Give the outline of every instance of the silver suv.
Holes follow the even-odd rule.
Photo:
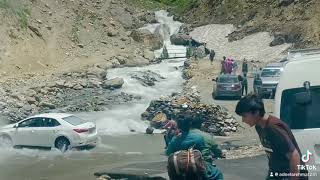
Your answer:
[[[254,86],[255,91],[262,97],[274,98],[278,82],[279,82],[280,76],[284,68],[284,64],[282,63],[270,63],[272,64],[268,64],[265,68],[264,67],[257,77],[256,76],[254,81],[256,82]]]

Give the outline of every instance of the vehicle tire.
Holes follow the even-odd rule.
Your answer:
[[[11,138],[9,137],[11,136],[5,135],[1,135],[0,138],[0,147],[6,148],[10,148],[13,147],[13,143]]]
[[[55,143],[55,147],[60,150],[60,151],[65,152],[68,150],[69,150],[70,146],[70,143],[68,139],[64,137],[60,137],[56,139]]]

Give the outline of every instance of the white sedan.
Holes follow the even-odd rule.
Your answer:
[[[75,147],[90,145],[96,145],[98,139],[96,125],[92,122],[88,122],[83,120],[76,116],[71,114],[59,113],[46,113],[44,114],[36,115],[29,118],[23,120],[17,123],[4,126],[0,130],[0,141],[2,145],[17,146],[23,146],[46,147],[54,147],[63,151]]]

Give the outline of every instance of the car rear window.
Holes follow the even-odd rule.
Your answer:
[[[220,77],[219,80],[220,83],[238,83],[238,78],[236,77]]]
[[[74,116],[70,116],[66,117],[62,118],[62,119],[71,124],[75,126],[85,123],[86,123],[86,121],[78,117]]]
[[[281,72],[281,70],[279,69],[263,69],[261,73],[261,77],[272,77],[276,76],[276,77],[280,76]]]
[[[320,103],[320,86],[314,86],[310,88],[312,102],[309,104],[297,104],[295,99],[295,95],[296,93],[305,92],[305,88],[299,88],[286,90],[282,92],[281,107],[280,112],[280,118],[288,124],[291,129],[303,129],[320,128],[320,113],[319,109]]]

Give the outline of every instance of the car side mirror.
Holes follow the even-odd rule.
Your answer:
[[[12,127],[14,128],[18,128],[18,125],[16,124]]]
[[[296,93],[295,96],[295,101],[297,104],[304,105],[310,104],[312,101],[311,94],[308,92],[299,92],[301,93]]]

